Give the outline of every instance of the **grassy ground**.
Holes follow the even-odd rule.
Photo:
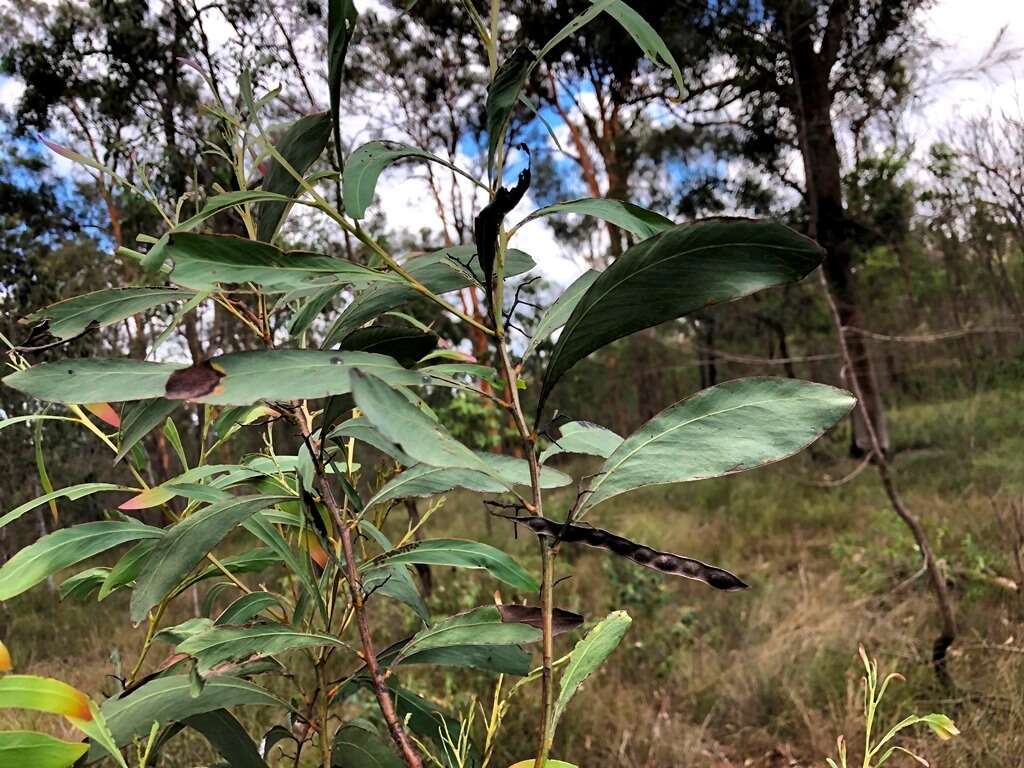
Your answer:
[[[958,605],[961,633],[950,660],[957,691],[939,689],[927,663],[937,627],[934,608],[911,539],[889,508],[872,470],[839,487],[821,487],[853,469],[856,463],[835,459],[844,452],[842,433],[799,459],[743,476],[635,493],[598,507],[591,522],[648,544],[699,558],[733,570],[753,586],[743,593],[717,593],[693,582],[666,578],[592,550],[567,551],[559,566],[558,605],[585,614],[589,623],[622,606],[635,618],[629,634],[609,663],[574,700],[558,734],[556,754],[585,768],[612,766],[662,767],[822,766],[841,732],[855,745],[861,740],[859,643],[888,670],[900,670],[907,679],[891,688],[885,719],[942,710],[955,718],[964,735],[946,743],[916,732],[913,745],[936,766],[1010,768],[1024,765],[1024,598],[1006,580],[1022,581],[1015,569],[1007,513],[1024,488],[1024,393],[1003,391],[953,401],[902,408],[892,414],[899,483],[909,505],[923,519],[944,562]],[[62,607],[43,589],[0,610],[0,634],[15,654],[19,671],[57,676],[96,694],[107,688],[120,659],[133,659],[141,634],[128,626],[125,601]],[[477,501],[458,495],[433,519],[431,535],[476,536],[500,545],[536,569],[536,545],[524,532],[514,541],[509,524],[488,523]],[[407,683],[463,713],[476,701],[488,704],[493,681],[484,675],[420,671]],[[437,615],[490,601],[495,583],[474,573],[434,571],[438,583],[430,605]],[[525,690],[506,720],[496,768],[532,755],[537,689]],[[201,746],[185,741],[178,746],[173,765],[195,765],[207,758]],[[10,714],[0,713],[0,728],[17,722]],[[553,515],[571,499],[555,496]],[[559,650],[566,651],[573,639],[560,638]]]

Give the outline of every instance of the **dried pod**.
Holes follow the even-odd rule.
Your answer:
[[[555,538],[568,543],[580,543],[594,548],[603,549],[657,571],[700,581],[716,589],[727,591],[744,590],[749,586],[733,574],[721,568],[690,558],[657,550],[634,542],[605,530],[584,525],[564,524],[541,517],[509,518],[518,524],[523,524],[537,535]]]
[[[538,628],[542,628],[543,613],[541,608],[532,606],[510,605],[498,605],[498,609],[503,623],[520,623]],[[553,635],[558,635],[575,629],[582,625],[584,617],[579,614],[555,608],[552,617]]]

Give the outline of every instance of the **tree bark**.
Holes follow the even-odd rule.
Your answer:
[[[852,267],[854,228],[845,210],[840,159],[831,114],[834,97],[829,81],[846,21],[846,0],[834,0],[828,14],[828,24],[818,50],[813,35],[815,15],[807,0],[768,0],[766,5],[774,14],[785,41],[794,79],[796,102],[794,106],[806,182],[806,194],[809,210],[808,234],[819,242],[827,253],[822,267],[844,328],[864,328],[863,316],[857,300],[855,279]],[[848,378],[855,379],[864,397],[864,409],[856,409],[853,416],[852,455],[864,455],[873,449],[864,420],[867,414],[882,449],[887,455],[891,449],[888,425],[874,364],[866,341],[860,334],[850,334],[847,340],[850,356]]]

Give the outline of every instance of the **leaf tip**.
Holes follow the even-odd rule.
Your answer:
[[[85,408],[107,424],[115,428],[120,428],[121,424],[119,415],[109,403],[103,402],[91,403],[85,404]]]
[[[13,670],[13,663],[9,651],[2,641],[0,641],[0,673],[5,673]]]

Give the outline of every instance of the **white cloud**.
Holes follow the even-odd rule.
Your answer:
[[[942,0],[925,12],[924,25],[930,36],[942,46],[929,63],[933,72],[931,79],[934,85],[918,96],[919,105],[909,117],[906,125],[922,150],[939,138],[950,125],[958,120],[992,112],[1020,113],[1024,99],[1024,3],[1019,0]],[[998,40],[997,53],[1017,54],[979,70],[979,66],[988,58]]]

